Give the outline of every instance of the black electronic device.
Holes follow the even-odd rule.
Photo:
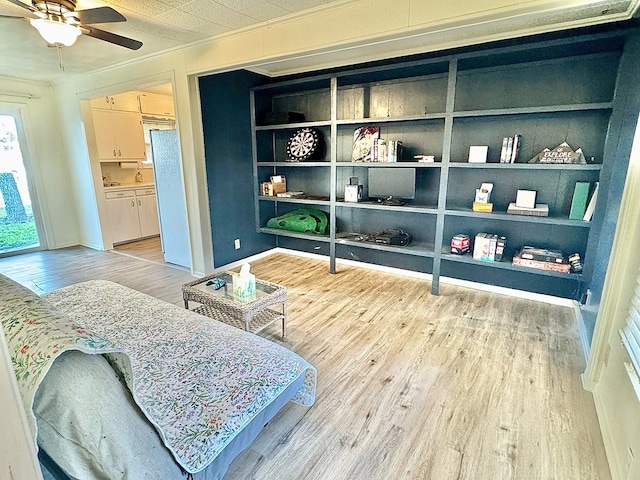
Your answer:
[[[389,245],[404,246],[408,245],[411,241],[412,237],[411,235],[401,230],[390,229],[380,232],[369,235],[370,239],[376,243]]]

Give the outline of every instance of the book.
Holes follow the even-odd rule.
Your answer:
[[[562,251],[558,250],[541,248],[529,246],[523,246],[518,255],[522,258],[525,259],[540,261],[555,263],[568,263]]]
[[[516,202],[511,202],[507,210],[507,214],[525,215],[534,216],[541,216],[545,217],[549,215],[549,209],[548,204],[536,204],[535,208],[520,207],[516,206]]]
[[[511,155],[509,159],[508,158],[508,163],[515,163],[518,157],[521,145],[522,137],[520,134],[515,134],[513,138],[513,143]]]
[[[588,197],[591,184],[588,182],[576,182],[574,189],[569,216],[569,219],[578,220],[583,220],[586,210]]]
[[[379,127],[373,126],[366,126],[358,128],[354,131],[353,142],[352,161],[357,162],[369,162],[373,161],[372,157],[374,142],[374,140],[379,138]]]
[[[599,182],[595,182],[595,186],[592,194],[586,209],[583,217],[583,221],[591,221],[595,208],[599,187]]]
[[[537,269],[542,270],[559,272],[564,273],[570,273],[571,265],[567,263],[568,264],[561,264],[555,263],[522,258],[519,254],[516,254],[511,261],[513,265]]]
[[[509,163],[511,157],[513,145],[513,137],[509,137],[508,139],[507,148],[505,159],[505,163]]]
[[[500,163],[506,163],[506,158],[507,148],[509,137],[504,137],[503,139],[501,153],[500,159]]]

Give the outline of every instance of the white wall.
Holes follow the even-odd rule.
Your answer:
[[[27,144],[23,152],[31,174],[32,186],[37,193],[36,201],[43,216],[45,242],[49,248],[59,248],[78,244],[79,240],[74,201],[70,191],[68,163],[61,140],[59,124],[51,87],[43,83],[0,77],[0,104],[19,110],[26,130]]]

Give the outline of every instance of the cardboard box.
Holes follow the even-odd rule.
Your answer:
[[[286,183],[286,179],[285,176],[281,175],[275,175],[277,176],[272,176],[270,177],[271,183],[273,187],[274,194],[281,193],[283,193],[287,191]]]
[[[474,259],[482,261],[495,261],[495,255],[497,243],[497,235],[486,233],[478,233],[475,238],[473,256]]]
[[[286,177],[279,175],[281,176],[272,176],[270,182],[262,182],[260,185],[260,194],[263,196],[277,196],[278,193],[286,193]]]
[[[493,203],[473,202],[472,209],[473,211],[480,212],[492,212],[493,208]]]

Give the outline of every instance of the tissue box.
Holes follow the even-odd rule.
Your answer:
[[[240,297],[249,297],[255,294],[255,275],[251,274],[246,275],[232,274],[233,295]]]

